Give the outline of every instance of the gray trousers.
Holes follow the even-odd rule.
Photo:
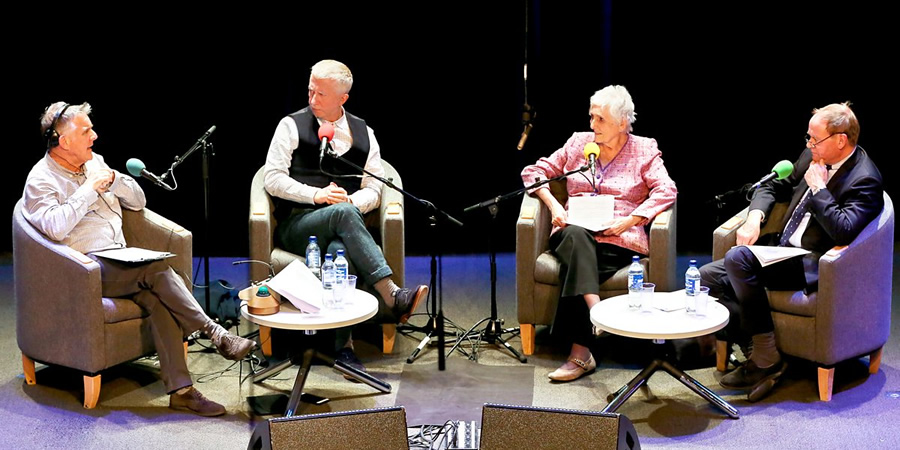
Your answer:
[[[184,338],[205,325],[210,319],[202,310],[180,276],[178,276],[165,260],[142,264],[128,264],[109,259],[97,257],[89,254],[88,256],[100,264],[101,272],[102,296],[118,298],[129,297],[148,312],[154,343],[158,353],[162,378],[168,394],[193,384],[184,356],[183,343]]]

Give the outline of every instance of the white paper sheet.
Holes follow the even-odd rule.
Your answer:
[[[126,247],[124,248],[112,249],[95,252],[91,254],[105,258],[130,263],[139,263],[160,260],[176,256],[175,254],[168,252],[162,252],[135,247]]]
[[[303,312],[315,313],[320,311],[323,307],[322,299],[324,292],[321,282],[303,262],[298,259],[292,262],[267,283],[268,287],[276,292],[289,301],[298,309]]]
[[[762,267],[763,267],[797,256],[804,255],[811,252],[802,248],[790,247],[762,246],[748,245],[747,247],[759,261]]]
[[[594,196],[581,196],[571,197],[568,199],[567,224],[580,226],[594,232],[606,229],[610,226],[613,220],[614,196],[610,195],[598,195]]]

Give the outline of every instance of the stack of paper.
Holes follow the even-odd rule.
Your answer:
[[[276,292],[289,301],[299,310],[303,312],[314,313],[319,312],[323,307],[322,299],[324,292],[321,282],[303,262],[298,259],[292,262],[267,283],[268,287]]]

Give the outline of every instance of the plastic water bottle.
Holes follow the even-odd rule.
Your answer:
[[[335,288],[335,269],[331,253],[325,253],[325,260],[321,267],[323,291],[323,304],[326,308],[331,309],[335,307],[334,286]]]
[[[342,249],[337,250],[337,255],[334,261],[335,273],[335,308],[341,308],[345,294],[345,288],[347,287],[348,267],[348,262],[344,255],[344,250]]]
[[[641,307],[641,298],[643,289],[644,277],[644,270],[639,260],[639,256],[633,256],[631,264],[629,268],[628,275],[629,307],[636,309]]]
[[[695,313],[695,296],[699,294],[700,282],[700,274],[696,260],[691,259],[689,262],[689,267],[685,274],[685,303],[687,313]]]
[[[306,249],[306,262],[307,266],[315,275],[321,279],[320,266],[321,268],[320,250],[317,241],[317,237],[313,235],[309,237],[309,243]]]
[[[344,255],[344,250],[342,249],[337,250],[337,255],[334,260],[334,264],[335,272],[336,282],[342,284],[346,283],[347,278],[348,274],[348,262]]]

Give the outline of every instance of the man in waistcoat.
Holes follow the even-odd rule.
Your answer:
[[[273,235],[277,246],[296,254],[304,254],[310,236],[317,236],[323,257],[326,252],[335,255],[338,249],[344,249],[350,271],[375,290],[400,323],[405,323],[421,301],[427,297],[428,287],[422,284],[414,288],[399,288],[390,278],[392,272],[378,246],[366,228],[363,215],[379,207],[381,182],[332,157],[322,157],[318,135],[319,127],[327,123],[334,127],[334,137],[329,143],[335,153],[376,175],[384,177],[379,145],[372,130],[364,120],[351,114],[344,109],[353,80],[352,74],[347,66],[335,60],[322,60],[312,67],[308,88],[309,106],[282,119],[278,125],[270,145],[265,166],[265,189],[275,198],[276,206],[274,213],[278,223]],[[349,329],[339,330],[336,344],[337,358],[361,370],[363,366],[354,354]]]

